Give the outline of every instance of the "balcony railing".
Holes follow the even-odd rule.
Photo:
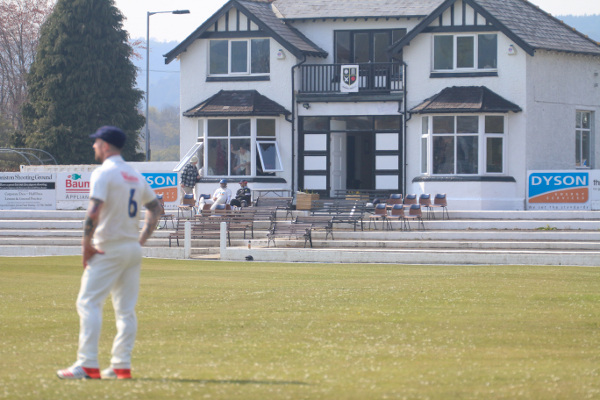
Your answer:
[[[377,94],[394,92],[403,90],[403,77],[404,69],[401,63],[365,63],[359,64],[359,93],[368,93]],[[305,94],[331,94],[340,93],[341,73],[342,64],[305,64],[300,66],[301,81],[299,92]]]

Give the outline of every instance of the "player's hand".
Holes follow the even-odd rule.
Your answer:
[[[94,255],[99,254],[103,254],[105,253],[101,251],[90,245],[84,245],[83,248],[83,266],[84,270],[87,266],[88,262]]]

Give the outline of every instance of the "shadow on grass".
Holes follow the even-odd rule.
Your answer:
[[[309,386],[309,383],[298,381],[287,381],[265,380],[251,380],[229,379],[220,380],[210,379],[190,379],[168,378],[135,378],[131,380],[134,381],[158,382],[171,383],[184,383],[207,384],[227,384],[250,385],[294,385]]]

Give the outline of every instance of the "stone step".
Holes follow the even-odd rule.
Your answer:
[[[592,220],[559,220],[543,222],[536,220],[445,220],[424,220],[425,230],[509,230],[513,229],[526,230],[598,230],[599,226],[598,221]],[[49,230],[83,230],[83,222],[75,220],[6,220],[0,220],[0,230]],[[364,223],[364,230],[374,231],[383,230],[380,221],[369,224],[368,219]],[[257,230],[269,228],[269,221],[257,221],[254,226]],[[402,223],[394,220],[391,224],[393,230],[399,231],[402,227]],[[334,225],[334,230],[349,229],[350,225],[342,224]],[[414,220],[410,225],[412,231],[420,230],[418,224]],[[143,225],[143,221],[140,221],[140,229]],[[163,230],[173,230],[167,228]]]
[[[454,265],[531,265],[578,266],[595,267],[600,266],[600,251],[560,251],[534,250],[512,250],[500,249],[496,250],[434,249],[389,249],[385,251],[378,249],[339,248],[335,249],[317,249],[259,248],[248,249],[231,247],[220,252],[220,259],[226,261],[245,262],[245,258],[249,255],[253,257],[254,261],[265,262],[296,262],[319,263],[376,263],[409,264]]]

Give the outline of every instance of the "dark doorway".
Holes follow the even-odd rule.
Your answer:
[[[371,190],[375,189],[374,173],[375,159],[375,137],[373,133],[369,132],[347,132],[347,174],[346,189],[351,190],[367,189]]]

